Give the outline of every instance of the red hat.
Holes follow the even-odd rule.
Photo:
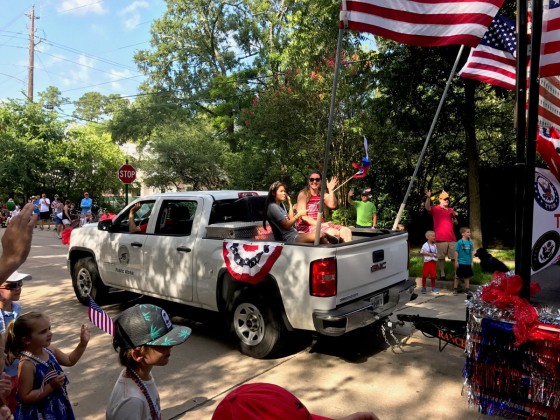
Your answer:
[[[252,383],[242,385],[230,392],[218,405],[212,416],[212,420],[324,420],[331,420],[327,418],[311,414],[299,399],[288,391],[281,387],[273,384],[265,383]]]

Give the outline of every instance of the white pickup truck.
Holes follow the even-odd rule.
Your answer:
[[[112,287],[191,306],[220,312],[226,319],[243,353],[256,358],[272,356],[279,351],[293,330],[315,331],[323,335],[337,336],[385,319],[398,307],[413,299],[414,282],[408,278],[408,234],[404,232],[355,229],[352,242],[333,245],[283,244],[262,229],[263,194],[243,191],[204,191],[156,194],[137,199],[111,220],[86,225],[72,232],[67,261],[76,295],[82,304],[87,304],[89,295],[100,305],[106,300]],[[267,250],[277,247],[275,263],[266,267],[266,274],[256,281],[239,281],[230,269],[226,249],[262,250],[265,245]],[[141,232],[129,233],[129,208],[136,203],[142,203],[134,218]],[[237,253],[233,256],[249,269],[264,258],[257,251],[251,259]]]

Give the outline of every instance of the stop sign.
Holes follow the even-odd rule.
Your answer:
[[[119,180],[125,184],[131,184],[136,178],[136,171],[135,169],[132,165],[126,164],[120,167],[118,171],[118,176]]]

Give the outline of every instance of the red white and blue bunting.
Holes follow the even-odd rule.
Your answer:
[[[228,271],[234,279],[252,284],[257,284],[268,274],[281,253],[283,246],[276,243],[244,243],[240,242],[224,241],[223,246],[223,256]]]

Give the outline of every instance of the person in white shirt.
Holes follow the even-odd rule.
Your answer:
[[[44,192],[39,200],[39,215],[40,223],[39,228],[44,231],[44,227],[45,219],[48,223],[48,230],[50,230],[51,223],[50,214],[50,200],[47,198],[45,193]]]

